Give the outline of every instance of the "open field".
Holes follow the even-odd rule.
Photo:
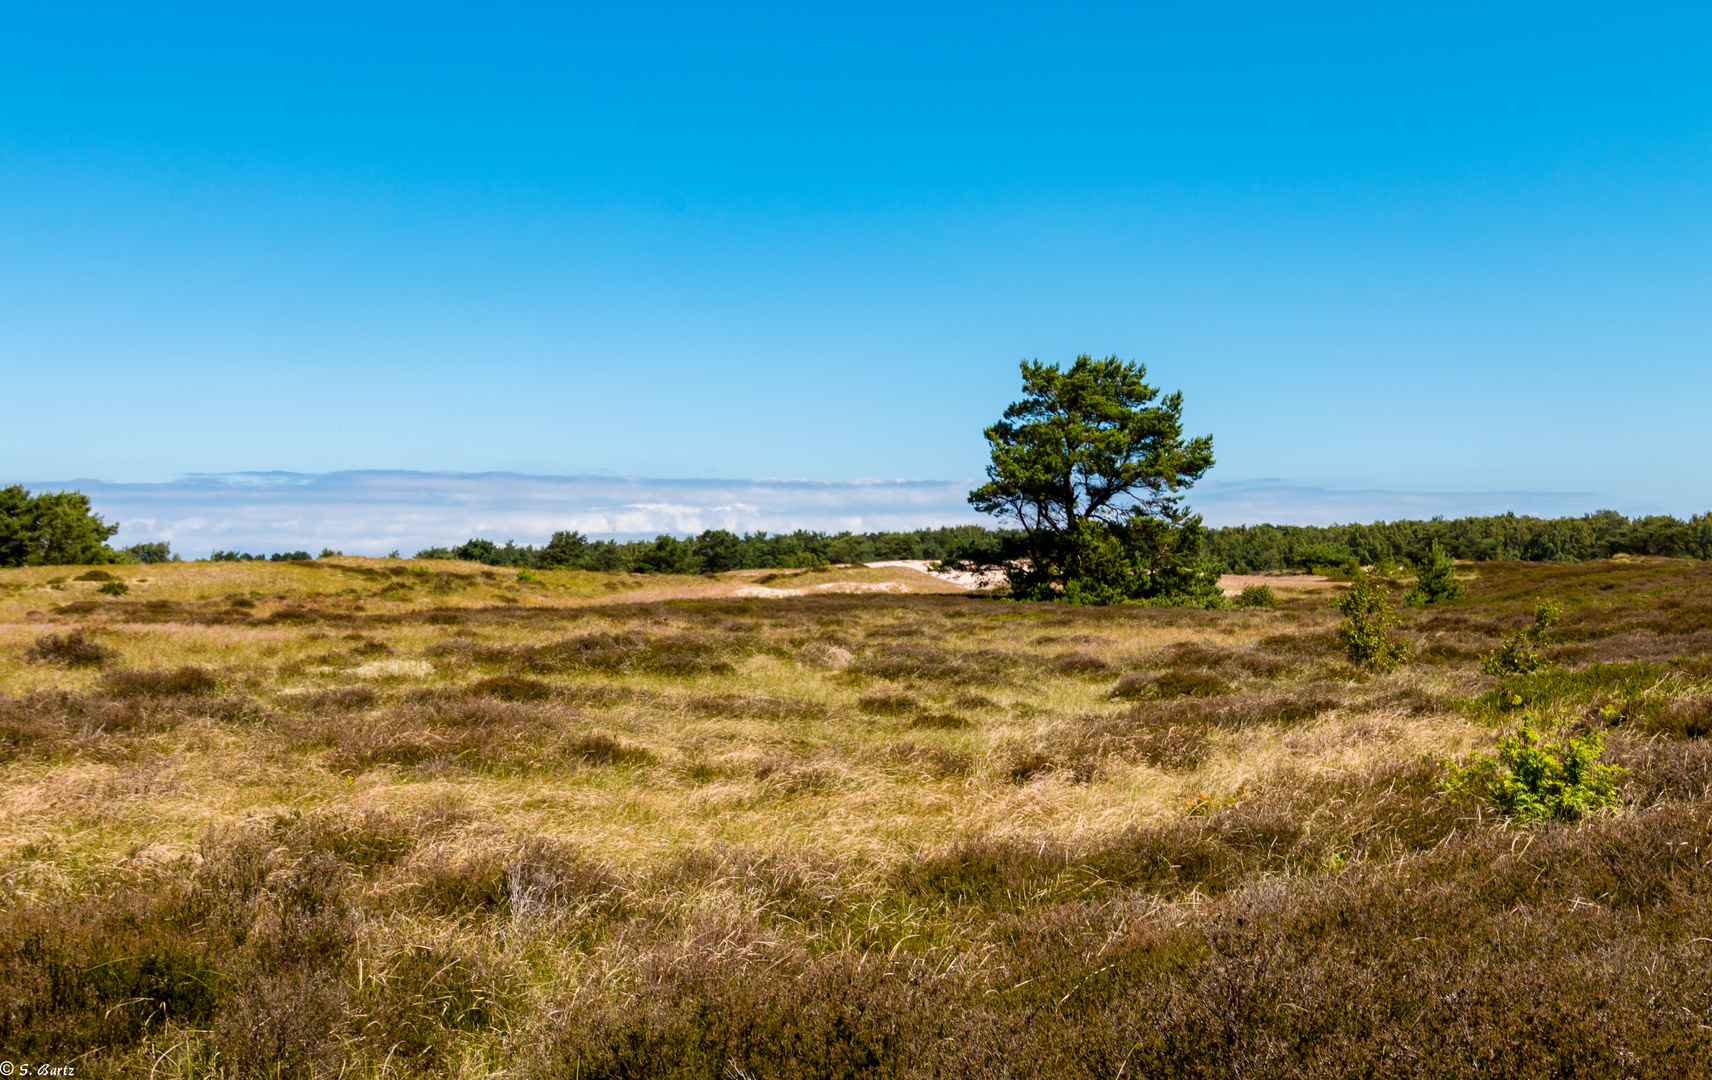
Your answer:
[[[112,596],[74,567],[0,571],[0,1056],[115,1076],[1064,1077],[1693,1076],[1712,1053],[1712,563],[1621,557],[1576,565],[1489,563],[1467,568],[1469,599],[1402,616],[1416,659],[1389,676],[1352,670],[1337,646],[1331,584],[1275,579],[1280,606],[1223,611],[1016,604],[967,594],[906,567],[748,572],[713,579],[494,570],[474,564],[363,559],[103,567],[129,590]],[[1440,793],[1451,760],[1489,749],[1525,715],[1604,735],[1606,760],[1628,769],[1615,811],[1526,829]],[[1501,679],[1480,674],[1478,657],[1528,620],[1542,597],[1565,604],[1547,672]]]

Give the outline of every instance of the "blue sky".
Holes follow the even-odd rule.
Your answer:
[[[1159,385],[1185,391],[1190,430],[1215,434],[1220,484],[1380,494],[1336,504],[1351,517],[1378,517],[1391,493],[1514,493],[1519,509],[1556,497],[1563,509],[1691,512],[1712,509],[1712,14],[1703,6],[1095,6],[457,7],[10,5],[0,43],[0,375],[13,403],[0,430],[0,479],[143,482],[248,470],[410,470],[673,477],[974,478],[985,461],[980,432],[1017,393],[1017,361],[1112,353],[1146,362]],[[1315,515],[1262,501],[1270,516]]]

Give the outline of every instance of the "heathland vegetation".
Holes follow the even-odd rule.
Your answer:
[[[1025,397],[989,433],[994,467],[971,500],[1017,527],[855,536],[706,534],[626,546],[561,532],[541,549],[476,540],[407,560],[289,552],[178,563],[164,545],[120,554],[81,497],[4,492],[8,569],[0,569],[0,1058],[117,1077],[916,1078],[1692,1077],[1712,1055],[1712,519],[1496,518],[1308,529],[1203,530],[1179,496],[1211,463],[1211,440],[1182,438],[1176,396],[1160,398],[1138,366],[1081,358],[1067,370],[1025,365]],[[1005,570],[1001,588],[972,593],[915,569],[862,564],[914,558]],[[1268,573],[1225,598],[1220,568]]]
[[[1365,575],[1350,585],[1407,662],[1359,663],[1339,634],[1345,585],[1276,575],[1268,602],[1224,610],[994,601],[901,569],[811,569],[672,577],[334,557],[0,570],[0,1049],[102,1076],[1060,1077],[1693,1076],[1712,1049],[1712,563],[1654,558],[1458,565],[1464,596],[1409,606],[1407,576]]]

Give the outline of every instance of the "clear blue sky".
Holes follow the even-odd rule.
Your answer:
[[[1112,353],[1146,362],[1158,384],[1185,391],[1190,428],[1215,434],[1221,480],[1403,489],[1587,492],[1590,504],[1688,513],[1712,504],[1712,10],[1703,5],[996,6],[460,6],[8,5],[0,41],[0,470],[6,479],[160,480],[187,473],[368,468],[721,477],[975,477],[985,460],[980,431],[1017,393],[1017,361]]]

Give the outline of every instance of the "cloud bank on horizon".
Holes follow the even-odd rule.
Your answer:
[[[119,483],[85,480],[25,484],[33,490],[82,490],[105,519],[122,524],[114,544],[165,540],[189,558],[221,548],[259,553],[328,547],[351,554],[378,555],[460,543],[472,537],[541,545],[558,529],[623,540],[722,529],[738,532],[842,531],[867,532],[992,522],[965,504],[975,480],[659,479],[599,475],[545,476],[503,472],[467,473],[370,470],[311,474],[280,472],[201,475],[163,483]],[[1306,524],[1514,512],[1548,515],[1587,513],[1605,504],[1588,492],[1450,492],[1335,489],[1276,480],[1205,481],[1190,492],[1190,503],[1214,526],[1268,522]]]

